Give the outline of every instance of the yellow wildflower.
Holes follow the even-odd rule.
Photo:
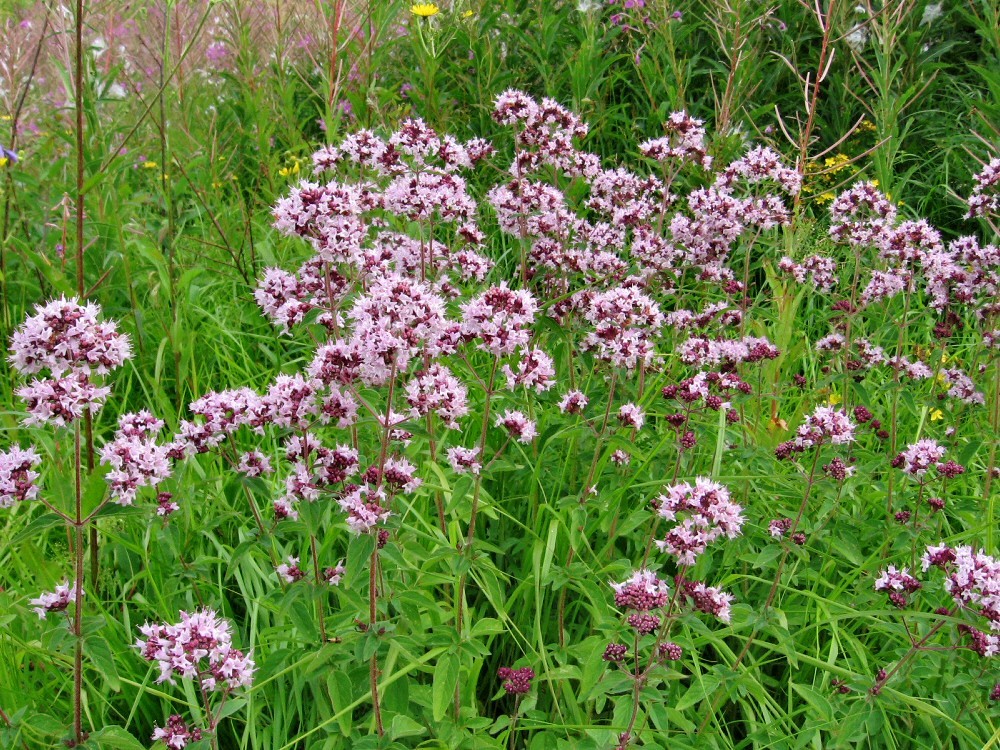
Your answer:
[[[842,402],[842,396],[837,393],[831,393],[827,400],[827,405],[832,407]]]
[[[147,161],[142,164],[144,169],[154,169],[158,167],[157,162],[153,161]]]
[[[6,157],[0,157],[0,168],[6,167],[9,162],[8,158]]]
[[[418,17],[427,18],[435,15],[440,12],[440,8],[435,3],[418,3],[410,6],[410,12]]]
[[[471,18],[474,14],[475,13],[471,10],[466,10],[462,15],[463,18]]]
[[[943,412],[939,409],[935,409],[930,412],[930,417],[932,421],[938,421],[944,418]]]

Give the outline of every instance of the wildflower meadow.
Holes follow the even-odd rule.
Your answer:
[[[1000,734],[1000,0],[456,0],[417,4],[395,0],[0,0],[0,748],[257,750],[435,748],[562,750],[813,748],[994,748]]]

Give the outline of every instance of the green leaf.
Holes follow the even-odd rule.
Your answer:
[[[811,707],[819,714],[819,718],[824,722],[828,722],[832,720],[834,712],[833,706],[823,694],[810,687],[792,682],[791,686],[798,694],[802,696]]]
[[[471,636],[475,637],[494,634],[499,634],[504,632],[504,628],[501,622],[494,618],[485,617],[476,621],[471,630]]]
[[[407,716],[400,714],[393,717],[389,730],[389,736],[392,741],[403,737],[418,736],[426,733],[427,729],[421,724]]]
[[[64,519],[53,513],[44,513],[34,519],[20,532],[13,537],[10,541],[10,545],[15,545],[28,539],[45,530],[65,523]]]
[[[84,653],[101,674],[110,690],[118,692],[122,689],[112,650],[106,639],[100,636],[95,635],[85,638]]]
[[[327,677],[327,686],[333,705],[334,712],[338,715],[337,723],[343,736],[350,736],[352,725],[351,712],[343,710],[352,703],[353,699],[352,683],[347,673],[339,669],[331,671]]]
[[[446,653],[439,660],[435,668],[432,693],[432,711],[434,720],[438,722],[442,720],[453,700],[458,680],[460,667],[457,654],[452,653]]]
[[[145,750],[144,745],[125,729],[117,726],[106,726],[91,735],[89,739],[83,746],[99,748],[101,750]]]

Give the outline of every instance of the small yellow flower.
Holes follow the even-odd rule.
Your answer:
[[[930,417],[932,421],[936,421],[943,420],[944,416],[943,412],[939,409],[935,409],[931,411]]]
[[[6,157],[0,157],[0,168],[6,167],[9,162],[8,158]]]
[[[466,10],[462,15],[463,18],[469,18],[473,17],[474,13],[472,10]]]
[[[842,396],[837,393],[831,393],[827,400],[827,405],[832,407],[842,402]]]
[[[1,117],[0,115],[0,120],[5,121],[11,121],[12,117],[9,115],[2,115]]]
[[[154,169],[158,167],[157,162],[153,161],[147,161],[142,164],[144,169]]]
[[[440,8],[434,3],[418,3],[410,6],[410,12],[419,17],[428,18],[437,14],[440,12]]]
[[[821,203],[829,202],[834,201],[835,197],[834,193],[830,192],[826,192],[817,197],[817,201]]]

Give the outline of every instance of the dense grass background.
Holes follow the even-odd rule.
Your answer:
[[[389,637],[367,633],[369,537],[349,534],[334,503],[303,507],[301,520],[261,535],[248,507],[270,505],[273,483],[239,477],[214,453],[180,462],[167,486],[182,508],[166,525],[151,515],[152,501],[100,518],[100,577],[86,585],[84,722],[96,747],[141,747],[171,712],[199,718],[194,688],[164,686],[131,646],[143,621],[176,621],[178,611],[212,605],[235,623],[239,645],[252,648],[259,670],[254,686],[229,704],[218,738],[223,748],[458,747],[615,747],[633,708],[633,682],[600,659],[606,645],[626,632],[607,583],[625,579],[642,559],[653,516],[648,503],[670,480],[709,476],[727,485],[748,516],[743,537],[710,550],[693,574],[736,595],[731,625],[684,615],[672,633],[685,657],[641,687],[637,745],[652,747],[990,747],[1000,735],[990,691],[999,679],[994,664],[971,653],[952,626],[911,659],[911,634],[925,635],[949,600],[932,574],[914,609],[901,614],[871,587],[886,562],[908,565],[912,547],[945,539],[996,551],[994,462],[998,438],[996,354],[983,348],[971,310],[950,338],[940,339],[927,300],[894,300],[862,322],[863,334],[893,353],[904,329],[905,351],[932,364],[945,352],[987,394],[985,408],[940,401],[938,383],[901,384],[884,370],[858,380],[812,349],[831,327],[830,300],[775,273],[780,256],[846,255],[827,238],[830,195],[859,179],[875,179],[907,218],[924,217],[948,239],[977,231],[994,243],[991,227],[963,219],[972,176],[997,148],[1000,119],[1000,5],[994,0],[945,3],[936,19],[922,0],[823,4],[834,56],[822,84],[803,163],[797,137],[806,122],[800,76],[814,82],[824,35],[812,10],[797,3],[706,0],[623,9],[621,3],[457,2],[427,22],[413,18],[405,2],[84,4],[85,291],[132,337],[136,357],[114,378],[114,395],[93,425],[98,446],[112,435],[119,414],[149,407],[173,430],[205,392],[246,386],[263,391],[277,374],[300,371],[313,357],[316,329],[280,337],[252,299],[265,267],[297,268],[308,249],[274,232],[271,206],[309,170],[312,150],[362,127],[389,134],[405,117],[421,116],[442,133],[493,138],[501,154],[468,178],[477,198],[500,179],[513,151],[512,137],[490,118],[495,97],[510,87],[554,98],[591,124],[582,148],[640,171],[637,143],[660,135],[668,113],[682,109],[706,121],[718,164],[737,158],[749,143],[772,145],[807,176],[791,225],[738,247],[731,265],[751,280],[747,334],[767,336],[783,354],[745,377],[758,390],[737,402],[739,425],[699,416],[696,449],[680,455],[658,388],[694,373],[671,354],[681,336],[664,337],[665,367],[642,386],[622,380],[615,403],[643,395],[649,426],[635,436],[621,429],[604,441],[556,409],[564,384],[536,399],[541,436],[532,446],[511,446],[487,473],[476,552],[459,552],[471,505],[471,481],[427,460],[428,437],[418,432],[408,452],[425,484],[400,510],[382,560],[388,593],[379,606]],[[0,167],[0,339],[5,343],[38,301],[76,293],[73,17],[55,6],[0,0],[0,145],[12,144],[21,160]],[[0,747],[60,747],[71,723],[73,636],[65,622],[37,620],[26,601],[68,575],[71,535],[36,504],[0,512]],[[775,461],[773,451],[816,405],[864,403],[892,429],[890,441],[865,433],[850,453],[858,470],[847,482],[807,481],[808,468]],[[886,502],[912,503],[917,487],[888,465],[894,453],[921,437],[937,438],[969,472],[947,485],[947,508],[918,532],[893,520]],[[0,448],[32,442],[45,457],[41,482],[54,502],[72,498],[72,433],[22,427],[15,372],[0,358]],[[308,534],[317,534],[323,560],[346,559],[346,578],[325,600],[327,643],[321,643],[313,588],[279,583],[273,566],[291,554],[306,559]],[[579,332],[546,321],[537,338],[600,410],[609,401],[609,370],[574,350]],[[493,283],[516,277],[518,249],[484,210]],[[770,519],[795,514],[808,483],[807,544],[783,548],[767,535]],[[701,307],[724,297],[689,278],[662,303],[664,310]],[[523,701],[503,694],[498,667],[531,666],[539,676]],[[375,736],[368,683],[371,650],[378,650],[386,738]],[[239,434],[232,449],[279,453],[278,435]],[[455,582],[469,577],[468,628],[455,625]],[[869,693],[877,672],[905,658],[903,668],[877,698]],[[600,498],[581,504],[579,492],[593,460]],[[609,464],[608,451],[621,446],[634,452],[627,470]],[[781,564],[786,568],[773,607],[761,606]],[[859,51],[843,38],[859,23],[870,37]],[[678,193],[703,185],[704,174],[679,177]],[[434,497],[445,498],[448,527],[437,528]],[[470,387],[472,414],[482,414],[484,396]],[[105,486],[99,472],[87,486],[95,499]],[[840,282],[849,289],[853,267],[844,262]]]

